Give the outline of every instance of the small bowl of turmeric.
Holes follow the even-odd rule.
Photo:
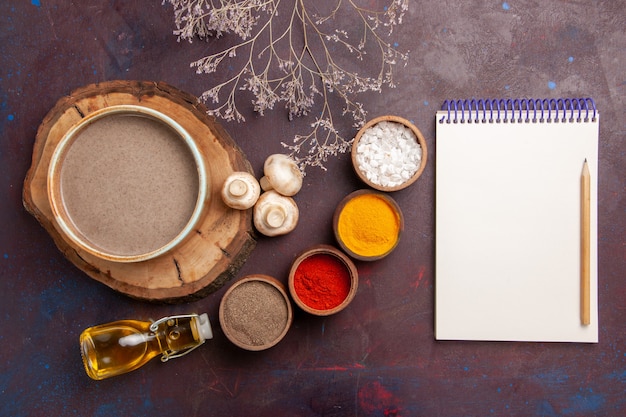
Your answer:
[[[355,191],[347,196],[338,204],[333,217],[333,228],[336,240],[341,248],[352,258],[363,261],[373,261],[381,259],[390,254],[396,247],[399,242],[401,234],[404,228],[404,220],[402,212],[396,201],[388,195],[382,192],[364,189]]]

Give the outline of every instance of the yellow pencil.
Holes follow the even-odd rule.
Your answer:
[[[581,319],[582,325],[590,325],[590,174],[586,158],[585,159],[582,172],[581,181]]]

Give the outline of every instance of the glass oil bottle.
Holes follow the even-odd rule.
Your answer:
[[[135,320],[122,320],[110,323],[99,325],[85,329],[80,336],[80,344],[83,362],[88,376],[96,380],[100,380],[132,371],[142,366],[160,353],[162,362],[185,355],[202,344],[208,339],[212,339],[212,332],[207,313],[201,315],[192,314],[165,317],[154,322],[150,322]]]

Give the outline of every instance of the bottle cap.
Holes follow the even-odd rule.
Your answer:
[[[201,340],[199,341],[203,342],[208,339],[212,339],[213,337],[212,329],[210,323],[207,313],[204,313],[196,318],[195,323]]]

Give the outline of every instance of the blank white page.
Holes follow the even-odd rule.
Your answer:
[[[598,342],[597,275],[597,218],[598,120],[562,122],[440,123],[446,112],[437,112],[436,161],[436,226],[435,337],[440,340],[468,340]],[[591,175],[591,325],[581,325],[581,173],[586,158]]]

